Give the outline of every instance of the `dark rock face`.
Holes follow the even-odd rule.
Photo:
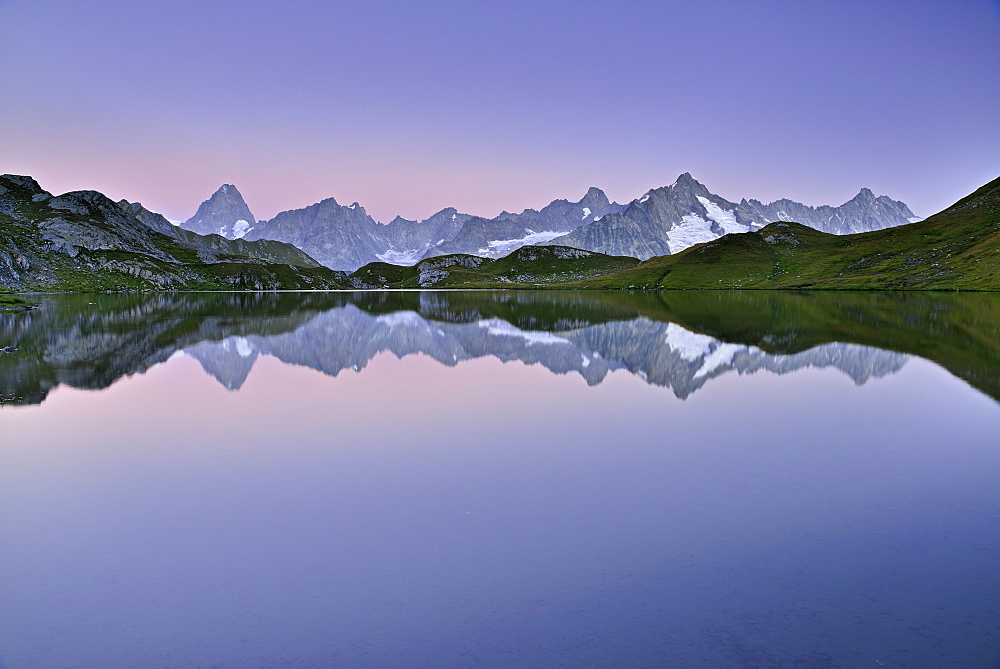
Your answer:
[[[256,226],[256,220],[237,189],[231,184],[224,184],[207,200],[200,205],[195,215],[182,224],[184,228],[203,235],[218,234],[228,239],[241,239]]]
[[[710,241],[726,234],[754,231],[774,221],[794,221],[821,231],[837,234],[863,232],[901,225],[918,220],[904,203],[892,200],[884,196],[876,197],[869,189],[864,189],[852,200],[838,207],[824,206],[815,208],[785,199],[765,205],[756,200],[743,200],[737,205],[709,192],[707,188],[686,172],[673,185],[652,190],[632,202],[622,211],[581,227],[566,236],[556,238],[549,243],[566,245],[614,255],[630,255],[641,259],[678,252],[693,245]]]
[[[543,243],[582,226],[599,220],[606,215],[620,211],[624,207],[609,201],[604,192],[592,186],[579,202],[570,202],[564,199],[556,200],[539,211],[528,209],[519,214],[504,212],[492,220],[479,217],[470,218],[453,239],[437,246],[428,252],[428,256],[458,253],[465,253],[497,258],[526,245]]]
[[[246,236],[246,240],[271,239],[289,243],[303,250],[325,266],[338,270],[352,270],[378,259],[377,255],[385,251],[384,243],[380,243],[377,233],[382,226],[375,222],[358,203],[343,207],[333,198],[328,198],[318,203],[301,209],[282,212],[268,221],[260,224]]]
[[[826,206],[812,207],[786,199],[779,200],[766,206],[757,200],[742,200],[736,210],[744,218],[765,224],[777,221],[795,221],[824,232],[835,234],[849,234],[872,231],[900,225],[919,220],[903,202],[893,200],[885,196],[875,196],[868,188],[863,188],[853,199],[837,207]]]

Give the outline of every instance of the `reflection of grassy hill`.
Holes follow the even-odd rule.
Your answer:
[[[664,309],[661,316],[689,329],[732,343],[751,344],[771,353],[793,353],[834,341],[860,344],[916,355],[935,362],[982,391],[1000,401],[1000,296],[983,293],[974,294],[895,292],[890,293],[750,291],[666,291],[659,293]]]
[[[346,301],[374,314],[409,309],[429,319],[451,322],[466,322],[484,318],[500,318],[524,329],[560,331],[641,317],[676,324],[730,343],[754,345],[770,353],[792,354],[832,342],[852,343],[921,356],[935,362],[994,398],[1000,399],[1000,296],[988,293],[961,294],[930,292],[695,291],[475,291],[436,293],[400,292],[369,292],[344,295]]]
[[[453,323],[463,323],[492,318],[505,320],[522,329],[549,331],[562,331],[610,322],[632,320],[647,310],[655,313],[662,310],[662,304],[654,292],[566,291],[514,291],[490,290],[486,291],[453,291],[431,292],[405,291],[370,291],[344,294],[344,304],[352,304],[369,313],[378,314],[399,311],[414,311],[427,319]]]
[[[916,223],[872,232],[840,236],[823,233],[795,223],[773,223],[757,232],[729,235],[673,255],[653,258],[634,268],[575,283],[582,288],[762,288],[1000,290],[1000,179],[996,179],[941,213]]]
[[[597,325],[623,323],[625,328],[609,328],[607,332],[629,331],[628,323],[636,318],[675,323],[726,342],[752,345],[774,354],[793,354],[832,342],[852,343],[916,355],[933,361],[1000,401],[1000,295],[985,293],[964,294],[925,292],[658,291],[369,291],[359,292],[251,293],[163,293],[46,296],[39,309],[10,311],[0,316],[0,346],[16,346],[15,354],[0,354],[0,403],[37,403],[58,383],[97,389],[163,360],[177,349],[233,336],[264,336],[292,332],[328,309],[351,306],[376,315],[411,310],[431,321],[462,323],[498,318],[525,330],[565,332]]]
[[[207,293],[160,292],[124,294],[40,296],[41,305],[37,310],[12,312],[0,318],[0,346],[16,346],[16,354],[0,354],[0,404],[40,403],[52,388],[62,383],[81,388],[104,388],[123,375],[143,371],[152,365],[164,361],[177,350],[200,342],[221,340],[229,336],[268,335],[293,331],[318,313],[337,306],[337,293],[310,292],[306,293]]]

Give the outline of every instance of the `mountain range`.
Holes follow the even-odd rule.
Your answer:
[[[737,204],[713,194],[687,172],[669,186],[654,189],[625,205],[611,202],[600,188],[592,187],[579,201],[556,200],[539,210],[527,209],[519,213],[503,212],[490,220],[447,208],[420,222],[397,217],[385,225],[376,222],[358,202],[342,206],[333,197],[304,208],[282,212],[268,221],[255,221],[237,188],[228,183],[215,192],[182,227],[203,234],[215,233],[230,239],[268,239],[291,243],[328,267],[349,272],[376,261],[409,266],[432,256],[466,254],[496,259],[524,246],[552,243],[610,255],[627,255],[643,260],[654,256],[672,254],[730,233],[755,231],[772,222],[791,220],[830,234],[848,234],[883,229],[919,220],[905,204],[863,189],[853,199],[839,206],[811,207],[785,198],[769,204],[744,199]]]
[[[903,204],[864,191],[840,207],[811,208],[784,201],[767,205],[747,200],[736,205],[712,194],[689,174],[622,207],[594,188],[578,202],[558,200],[539,211],[529,210],[488,220],[446,209],[421,223],[397,218],[387,226],[375,222],[357,202],[345,207],[331,199],[251,225],[243,217],[226,224],[221,212],[252,217],[237,188],[228,184],[198,211],[202,223],[242,235],[232,240],[216,233],[204,235],[179,227],[136,202],[114,201],[95,191],[77,191],[54,196],[27,176],[0,176],[0,291],[200,289],[219,290],[422,288],[597,288],[642,289],[683,288],[1000,289],[1000,178],[930,218],[865,232],[838,235],[795,222],[766,222],[769,216],[796,216],[817,226],[840,230],[880,226],[911,213]],[[351,266],[373,253],[378,258],[349,274],[322,265],[308,250],[334,265]],[[617,256],[579,247],[617,248]],[[294,243],[263,237],[269,231]],[[557,229],[580,224],[569,233]],[[473,248],[473,253],[453,252],[460,248]]]

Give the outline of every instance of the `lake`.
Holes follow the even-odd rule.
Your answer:
[[[998,666],[1000,650],[1000,296],[987,294],[715,292],[399,292],[342,293],[174,293],[40,296],[35,310],[0,313],[0,362],[0,667],[251,666]]]

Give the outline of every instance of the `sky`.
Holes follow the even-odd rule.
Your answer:
[[[520,0],[473,2],[172,0],[0,0],[0,173],[30,174],[51,192],[96,188],[114,199],[128,198],[178,221],[188,218],[223,182],[237,185],[258,219],[334,196],[342,204],[358,201],[378,220],[425,217],[449,205],[478,216],[540,207],[557,198],[578,199],[593,185],[624,203],[689,171],[713,192],[732,200],[789,198],[813,205],[843,203],[864,187],[907,203],[918,216],[932,214],[1000,175],[1000,0],[787,2]]]

